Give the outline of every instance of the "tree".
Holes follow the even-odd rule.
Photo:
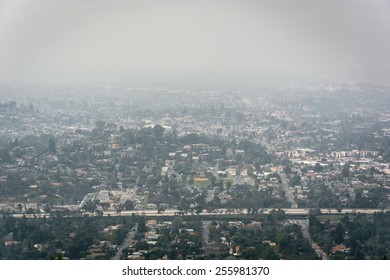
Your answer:
[[[324,167],[318,163],[316,163],[313,169],[315,172],[322,172],[324,169]]]
[[[10,162],[11,158],[9,151],[5,149],[4,149],[0,151],[0,162],[3,164]]]
[[[166,234],[162,234],[158,236],[157,241],[159,246],[165,248],[163,247],[168,247],[170,245],[170,241],[168,236]]]
[[[147,242],[143,241],[137,241],[135,247],[138,250],[148,250],[149,248],[149,244]]]
[[[183,219],[181,217],[177,216],[175,216],[175,217],[172,221],[172,226],[171,224],[172,231],[177,231],[181,228],[183,227]]]
[[[90,201],[87,201],[83,207],[84,210],[90,212],[94,212],[96,209],[96,204],[92,201],[88,200]]]
[[[158,208],[158,214],[163,214],[165,212],[165,208],[161,206]]]
[[[138,233],[145,233],[147,231],[146,220],[145,222],[145,217],[141,216],[142,217],[139,217],[137,229]]]
[[[115,205],[115,209],[117,214],[120,214],[122,210],[122,207],[120,206]]]
[[[301,177],[298,175],[294,175],[292,179],[290,181],[291,186],[293,187],[299,185],[301,182]]]
[[[20,202],[17,206],[19,212],[20,214],[23,209],[23,206]]]
[[[153,128],[153,133],[156,138],[162,138],[163,135],[165,130],[161,125],[155,125]]]
[[[350,166],[349,163],[347,163],[343,166],[342,171],[342,175],[344,178],[348,178],[350,174],[349,170]]]
[[[104,121],[100,120],[98,120],[95,125],[96,125],[96,128],[100,130],[101,130],[105,127],[106,123]]]
[[[229,189],[232,187],[232,181],[227,181],[226,184],[226,188]]]
[[[123,205],[124,209],[129,210],[133,210],[134,208],[134,204],[131,200],[127,200]]]
[[[56,152],[56,143],[54,139],[52,138],[49,139],[48,147],[49,151],[51,154],[55,154]]]
[[[203,206],[201,205],[197,205],[195,209],[196,209],[196,213],[198,216],[201,212],[202,214],[203,208]]]
[[[259,259],[260,253],[261,252],[254,247],[247,247],[249,248],[245,248],[241,251],[241,255],[244,259],[251,260],[255,260]]]
[[[292,165],[288,164],[284,167],[284,172],[287,174],[291,174],[292,171],[291,166]]]
[[[214,186],[216,182],[216,177],[211,173],[207,173],[207,175],[210,181],[212,186]]]
[[[336,244],[341,244],[343,242],[344,238],[344,231],[343,227],[341,223],[338,223],[338,224],[335,230],[334,235],[334,240]]]

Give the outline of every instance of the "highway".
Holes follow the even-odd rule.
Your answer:
[[[133,215],[156,216],[173,216],[180,215],[178,209],[166,209],[164,212],[159,214],[157,210],[139,210],[123,211],[119,213],[115,211],[104,211],[103,216],[129,216]],[[337,209],[320,208],[321,214],[328,214],[332,215],[343,214],[354,214],[359,213],[368,214],[372,214],[385,211],[382,209],[342,209],[340,213]],[[242,215],[247,213],[241,209],[233,209],[221,208],[211,211],[213,212],[208,212],[204,210],[197,215],[201,216],[205,216],[228,215],[230,216],[235,215]],[[286,215],[308,216],[310,209],[298,208],[282,208]],[[272,213],[275,209],[271,208],[268,208],[259,210],[259,213],[266,214]],[[192,214],[184,214],[187,216],[195,216],[198,214]]]
[[[159,213],[157,210],[134,210],[118,212],[114,211],[104,211],[102,216],[129,216],[133,215],[156,216],[180,216],[179,210],[175,209],[166,209],[163,213]],[[204,216],[224,216],[245,215],[247,214],[246,210],[240,209],[236,209],[221,208],[208,212],[205,210],[198,214],[192,213],[194,214],[188,213],[182,216],[197,216],[195,215]],[[390,211],[389,209],[342,209],[340,213],[337,209],[321,208],[320,210],[321,214],[337,215],[342,214],[354,214],[358,213],[367,214],[372,214],[382,212],[386,212]],[[282,209],[286,215],[297,216],[301,216],[303,217],[309,215],[310,209],[298,208],[282,208]],[[32,218],[30,219],[49,218],[50,216],[50,212],[45,214],[11,214],[5,215],[17,218]],[[265,208],[258,210],[257,214],[269,214],[273,212],[279,210],[272,208]],[[99,214],[85,212],[81,214],[79,212],[78,216],[99,216]],[[0,215],[0,220],[4,216]],[[69,217],[73,217],[70,214]]]

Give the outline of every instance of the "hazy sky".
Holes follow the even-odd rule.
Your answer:
[[[134,77],[148,76],[153,77],[166,73],[210,73],[271,74],[321,76],[346,80],[390,83],[390,1],[382,0],[195,0],[0,0],[0,81],[93,81],[125,81]]]

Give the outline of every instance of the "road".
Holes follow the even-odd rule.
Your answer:
[[[329,259],[327,254],[312,240],[309,231],[309,223],[307,220],[297,219],[291,219],[290,221],[293,223],[295,223],[301,226],[302,233],[304,238],[308,240],[310,244],[313,249],[322,260],[327,260]]]
[[[118,246],[118,249],[116,255],[112,257],[112,260],[120,260],[120,255],[121,257],[122,250],[128,247],[132,244],[134,237],[137,232],[138,226],[137,222],[129,231],[127,235],[122,244]]]
[[[176,209],[167,209],[160,215],[157,210],[139,210],[123,211],[119,213],[115,211],[104,211],[103,216],[129,216],[133,215],[156,216],[174,216],[179,215],[179,211]],[[340,213],[337,209],[321,208],[321,214],[331,214],[329,215],[345,214],[349,213],[350,214],[360,213],[367,214],[372,214],[385,211],[381,209],[342,209]],[[204,216],[237,215],[243,215],[242,209],[237,209],[219,208],[221,209],[216,209],[209,213],[204,209],[200,214],[199,212],[199,216]],[[284,211],[286,215],[292,215],[305,216],[309,215],[310,209],[302,208],[283,208],[279,210]],[[259,209],[259,213],[269,214],[278,209],[271,208]],[[192,214],[190,213],[186,215],[189,216],[193,215],[196,216],[197,214]]]
[[[176,209],[166,209],[163,213],[159,214],[157,210],[139,210],[123,211],[118,213],[115,211],[104,211],[102,216],[129,216],[133,215],[156,216],[174,216],[179,215],[179,211]],[[367,214],[381,213],[390,211],[389,209],[357,209],[359,208],[342,209],[339,213],[339,209],[321,208],[320,210],[321,214],[337,215],[340,214],[354,214],[358,213]],[[245,212],[242,211],[242,209],[237,209],[219,208],[221,209],[216,209],[209,213],[205,210],[198,214],[201,216],[207,216],[226,215],[231,216],[238,215],[242,216]],[[301,216],[305,216],[309,215],[310,209],[302,208],[283,208],[279,210],[284,211],[286,215]],[[47,218],[51,217],[49,213],[43,215],[29,214],[12,214],[6,215],[9,217],[34,219]],[[264,209],[259,209],[258,213],[269,214],[278,209],[270,208],[262,208]],[[77,217],[98,216],[100,215],[86,212]],[[186,216],[198,215],[194,213],[190,213]],[[4,217],[3,215],[0,215],[0,219]],[[73,217],[71,215],[64,217]]]
[[[204,244],[208,244],[209,240],[209,231],[211,223],[211,221],[204,221],[202,224],[202,236],[203,242]]]
[[[286,174],[284,172],[280,172],[278,173],[281,178],[283,190],[284,190],[286,194],[286,198],[291,204],[291,208],[296,208],[298,207],[291,189],[288,184],[288,182]]]

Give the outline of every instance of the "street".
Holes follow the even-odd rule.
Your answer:
[[[121,257],[122,250],[128,247],[132,244],[133,240],[134,237],[137,232],[138,227],[138,223],[136,223],[129,231],[125,239],[122,244],[118,246],[117,251],[117,253],[110,259],[115,260],[120,260],[120,255]]]
[[[302,232],[304,238],[308,240],[310,244],[313,249],[322,260],[327,260],[329,259],[327,255],[311,238],[309,231],[309,224],[308,220],[298,219],[290,219],[290,222],[300,225]]]
[[[284,172],[280,172],[278,173],[280,176],[282,181],[282,185],[283,189],[284,190],[286,194],[286,198],[291,204],[291,208],[296,208],[298,207],[291,189],[288,184],[288,182],[286,174]]]

